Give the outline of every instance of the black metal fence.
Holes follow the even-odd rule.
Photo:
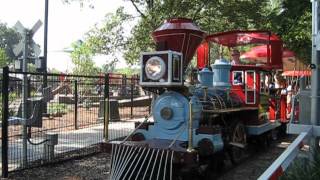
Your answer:
[[[127,135],[130,131],[134,129],[134,122],[138,121],[150,113],[151,97],[142,91],[138,84],[138,78],[134,76],[129,78],[123,75],[115,74],[109,74],[98,76],[88,76],[57,74],[10,72],[6,67],[3,71],[1,83],[2,93],[1,91],[2,107],[1,106],[2,120],[1,125],[2,157],[1,161],[2,167],[2,176],[6,177],[10,171],[32,167],[80,156],[86,155],[100,151],[97,145],[103,142],[105,137],[111,140]],[[44,76],[47,80],[46,85],[48,86],[44,87]],[[109,107],[108,114],[105,107]],[[23,82],[23,77],[28,80]],[[104,126],[106,121],[109,126]],[[103,128],[108,127],[108,131]],[[109,136],[105,136],[106,131]],[[109,117],[108,121],[105,117]],[[56,141],[55,135],[58,137]]]

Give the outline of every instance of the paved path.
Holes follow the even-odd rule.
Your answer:
[[[98,143],[103,142],[103,124],[98,125],[87,128],[76,130],[64,132],[58,132],[58,145],[55,146],[55,155],[60,155],[58,154],[64,153],[93,145]],[[13,141],[8,142],[9,144],[8,149],[9,171],[11,171],[20,167],[22,162],[23,157],[22,152],[23,147],[22,144],[22,139],[18,139]],[[113,139],[117,138],[122,137],[129,134],[134,128],[134,123],[138,120],[134,120],[129,122],[111,122],[109,125],[109,139]],[[32,145],[28,142],[28,162],[30,162],[43,159],[43,150],[44,144],[38,145]],[[43,137],[39,138],[34,138],[30,140],[33,142],[39,142],[43,140]],[[1,170],[1,163],[0,168]],[[0,158],[1,161],[1,155]]]

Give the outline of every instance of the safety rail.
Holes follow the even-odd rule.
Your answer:
[[[145,120],[138,125],[132,132],[123,139],[120,143],[121,144],[125,143],[137,130],[145,123],[148,122],[149,118],[153,115],[151,113],[150,115],[145,117]]]
[[[311,136],[312,128],[310,127],[309,129],[304,132],[301,132],[300,134],[275,161],[269,167],[258,179],[259,180],[275,180],[282,176],[291,163],[295,158],[298,154],[300,150],[303,146],[303,141],[309,136]]]

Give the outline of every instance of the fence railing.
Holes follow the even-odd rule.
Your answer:
[[[310,121],[308,124],[302,124],[308,119],[300,119],[297,116],[298,109],[303,110],[302,106],[308,106],[300,100],[298,106],[298,99],[301,98],[301,90],[305,90],[305,83],[303,79],[304,78],[300,78],[300,83],[301,89],[297,94],[292,97],[292,103],[290,119],[289,123],[287,125],[287,134],[298,134],[298,136],[287,148],[269,167],[259,178],[259,180],[274,180],[279,179],[279,177],[283,175],[290,165],[295,159],[304,145],[304,141],[308,138],[316,137],[320,135],[319,127],[317,126],[310,125]],[[307,112],[302,112],[305,113]]]
[[[1,128],[2,168],[2,176],[7,178],[8,172],[12,171],[41,165],[88,154],[100,151],[96,146],[100,143],[104,142],[104,132],[108,132],[108,139],[111,140],[127,135],[134,127],[134,123],[139,119],[144,117],[150,113],[151,96],[144,92],[139,86],[137,77],[128,77],[121,75],[111,75],[107,74],[99,76],[86,76],[76,75],[11,72],[7,69],[3,71],[0,83],[2,89],[1,94],[2,105],[0,110],[2,114]],[[54,147],[54,159],[47,159],[46,154],[45,147],[48,142],[48,134],[56,133],[58,137],[57,143]],[[27,99],[24,101],[22,94],[24,86],[27,86]],[[28,82],[23,84],[22,75],[28,76]],[[104,131],[104,122],[108,122],[108,131]],[[23,111],[27,111],[27,118],[22,118]],[[109,106],[109,112],[106,113],[106,102]],[[109,119],[106,121],[106,114],[109,114]],[[47,86],[43,86],[45,78]],[[23,103],[28,105],[23,109]]]
[[[259,180],[275,180],[279,179],[279,177],[283,175],[286,170],[296,157],[300,151],[300,150],[303,146],[303,142],[307,137],[311,135],[312,129],[311,127],[310,129],[305,132],[300,133],[300,134],[287,148],[269,167],[258,179]]]

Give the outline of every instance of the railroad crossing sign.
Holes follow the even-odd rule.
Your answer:
[[[14,29],[22,36],[22,40],[13,48],[13,51],[16,56],[18,56],[22,53],[25,43],[28,43],[28,46],[32,52],[33,52],[35,57],[37,57],[40,55],[41,51],[40,46],[33,41],[32,38],[33,36],[36,32],[41,26],[42,25],[42,21],[40,20],[38,20],[30,30],[27,29],[22,25],[20,21],[19,21],[15,24]],[[27,33],[28,37],[24,37]]]

